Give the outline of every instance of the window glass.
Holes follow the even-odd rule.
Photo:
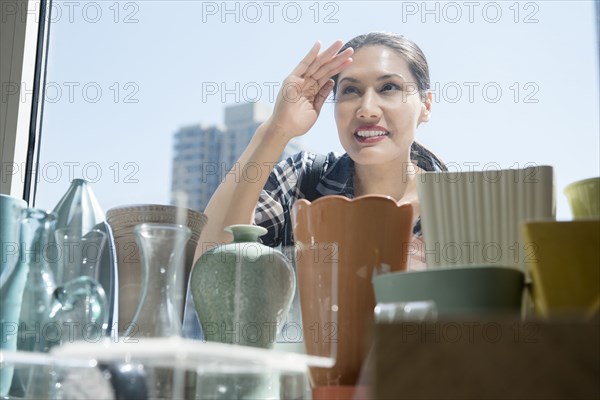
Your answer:
[[[340,1],[320,2],[82,1],[53,1],[36,206],[52,209],[74,177],[88,179],[105,211],[115,206],[136,203],[169,203],[174,182],[190,179],[182,168],[180,177],[173,178],[173,159],[177,150],[192,172],[194,157],[209,159],[215,176],[232,163],[215,156],[225,154],[231,159],[240,150],[229,134],[236,129],[235,108],[228,117],[226,107],[260,102],[251,112],[258,123],[272,105],[280,83],[318,39],[326,45],[339,38],[346,40],[369,31],[392,31],[406,35],[420,45],[429,60],[434,100],[430,122],[420,127],[416,136],[456,170],[513,168],[535,163],[555,166],[558,218],[571,217],[562,190],[571,181],[599,175],[598,42],[593,1],[481,2]],[[331,101],[326,104],[315,127],[290,151],[302,148],[317,152],[344,151],[339,145]],[[217,145],[210,148],[194,142],[194,131],[199,129]],[[208,179],[201,179],[200,185],[209,185]]]

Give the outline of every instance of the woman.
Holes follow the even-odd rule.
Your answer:
[[[354,38],[346,44],[338,41],[321,53],[318,42],[285,80],[270,118],[258,128],[250,143],[238,161],[241,168],[260,166],[261,170],[258,181],[236,180],[233,174],[226,177],[212,197],[205,211],[210,220],[201,235],[197,258],[213,244],[231,241],[223,230],[227,225],[256,223],[268,229],[268,233],[262,237],[263,243],[270,246],[288,246],[293,244],[289,214],[295,200],[306,197],[308,191],[314,192],[314,197],[336,194],[352,197],[368,194],[388,195],[399,201],[412,203],[415,211],[415,223],[413,231],[417,240],[420,235],[419,210],[416,189],[416,174],[423,170],[444,170],[443,163],[422,146],[414,142],[417,126],[428,121],[431,110],[431,97],[427,61],[418,46],[402,36],[386,33],[371,33]],[[315,123],[325,100],[333,90],[335,101],[335,117],[340,141],[346,152],[342,157],[329,152],[322,165],[317,163],[318,178],[307,191],[305,184],[315,165],[315,155],[303,151],[274,166],[290,139],[306,133]]]

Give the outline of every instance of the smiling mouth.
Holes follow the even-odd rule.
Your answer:
[[[357,141],[361,143],[373,143],[378,142],[385,139],[389,135],[389,131],[379,130],[357,130],[354,135]]]

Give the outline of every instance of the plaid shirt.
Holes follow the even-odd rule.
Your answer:
[[[294,244],[290,212],[296,199],[305,198],[305,194],[301,192],[301,181],[311,171],[316,155],[308,152],[300,152],[277,164],[271,173],[258,201],[255,211],[255,224],[266,228],[269,232],[261,237],[263,244],[272,247],[281,246],[290,246]],[[327,195],[340,195],[350,198],[354,198],[353,176],[354,172],[354,161],[346,154],[340,156],[332,152],[327,154],[316,189],[320,197]],[[415,142],[411,149],[411,160],[420,168],[426,171],[441,171],[446,170],[445,164],[423,146]],[[420,217],[413,226],[413,235],[421,236]]]

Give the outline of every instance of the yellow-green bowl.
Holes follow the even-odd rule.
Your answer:
[[[532,294],[536,310],[542,317],[550,317],[567,315],[586,316],[593,315],[599,311],[600,307],[600,219],[595,220],[567,221],[550,221],[530,222],[524,224],[524,233],[527,243],[524,247],[533,282]]]
[[[572,183],[563,190],[568,200],[574,219],[596,218],[600,218],[600,177],[596,177],[575,182]]]

